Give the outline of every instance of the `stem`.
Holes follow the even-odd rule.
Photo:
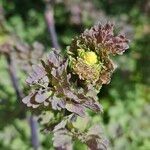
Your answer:
[[[45,12],[44,16],[45,14],[45,20],[47,24],[48,29],[52,43],[52,46],[58,50],[60,53],[60,46],[59,46],[56,32],[55,25],[54,17],[53,13],[53,9],[51,5],[52,5],[48,0],[46,3],[45,1],[46,7]]]
[[[38,150],[40,146],[38,138],[38,132],[37,134],[38,125],[36,120],[34,116],[32,114],[29,119],[29,122],[31,130],[31,136],[32,144],[34,148],[34,150]]]
[[[23,100],[24,95],[22,91],[19,87],[18,79],[16,73],[15,68],[14,68],[12,60],[9,54],[4,55],[6,56],[6,58],[8,66],[8,70],[12,84],[17,96],[17,98],[21,103],[22,98]],[[30,123],[31,133],[32,145],[34,149],[34,150],[38,150],[39,146],[40,146],[38,138],[37,122],[31,114],[30,119]]]
[[[21,100],[24,96],[23,97],[23,92],[19,89],[19,85],[18,80],[16,75],[16,71],[15,70],[11,59],[9,55],[10,54],[6,54],[6,58],[8,66],[8,70],[12,84],[16,93],[18,100]]]

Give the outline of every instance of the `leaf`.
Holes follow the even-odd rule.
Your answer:
[[[39,81],[40,79],[44,78],[44,77],[46,74],[46,72],[42,66],[37,65],[33,65],[33,67],[32,65],[33,71],[26,80],[27,83],[29,84],[33,84]]]
[[[88,130],[87,136],[88,135],[98,135],[96,136],[102,135],[103,132],[102,131],[101,127],[97,124],[93,126]]]
[[[25,104],[29,103],[31,98],[33,95],[33,93],[30,94],[22,99],[22,102]]]
[[[82,105],[69,102],[67,103],[66,104],[65,108],[69,111],[77,114],[82,117],[86,116],[85,115],[85,110],[83,106]]]
[[[56,132],[57,130],[64,129],[67,123],[67,120],[62,120],[59,124],[55,126],[53,131]]]
[[[60,109],[65,108],[65,102],[62,98],[58,98],[58,97],[54,95],[50,100],[52,107],[54,110],[62,110]]]
[[[86,138],[86,143],[88,146],[90,150],[107,150],[108,146],[108,143],[107,138],[106,140],[103,136],[103,134],[102,130],[99,125],[95,125],[93,126],[88,130]]]
[[[60,63],[60,60],[58,54],[56,55],[55,51],[51,51],[48,56],[48,62],[51,64],[55,67],[59,67]]]
[[[45,92],[44,90],[44,92],[39,90],[40,91],[35,91],[29,94],[29,95],[22,99],[22,102],[28,106],[29,107],[31,107],[36,108],[40,106],[40,104],[44,104],[44,106],[48,106],[49,105],[49,101],[48,100],[49,96],[50,96],[48,91]]]
[[[72,99],[77,102],[79,102],[80,101],[76,94],[74,94],[71,90],[65,89],[63,89],[64,94],[67,98]]]
[[[49,96],[49,95],[40,91],[36,93],[38,94],[35,95],[35,102],[40,103],[44,102]]]
[[[90,150],[105,150],[109,149],[106,147],[108,147],[108,143],[105,139],[105,141],[98,139],[94,137],[90,139],[86,142],[86,143]]]
[[[100,103],[99,105],[99,103],[94,101],[89,98],[88,100],[83,103],[83,107],[84,106],[96,112],[100,112],[99,111],[103,112],[103,108],[102,107]]]
[[[59,147],[62,149],[69,146],[69,148],[71,144],[72,146],[72,140],[71,135],[70,137],[67,133],[67,130],[57,130],[59,131],[55,132],[54,133],[53,143],[54,147],[60,148]],[[70,150],[72,149],[68,149],[66,150]]]

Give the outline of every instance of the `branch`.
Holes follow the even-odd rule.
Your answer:
[[[29,119],[29,122],[31,130],[31,136],[32,144],[34,148],[34,150],[38,150],[40,146],[38,136],[38,131],[37,133],[38,126],[37,121],[33,115],[31,115]]]
[[[45,15],[45,20],[47,24],[48,29],[52,43],[52,46],[58,50],[60,53],[60,46],[59,46],[56,32],[54,18],[52,4],[48,1],[46,2],[45,3],[46,7],[44,15]]]
[[[6,54],[6,58],[8,66],[8,70],[12,84],[16,93],[17,97],[19,100],[23,99],[24,96],[22,91],[19,89],[19,85],[18,80],[17,78],[15,69],[14,69],[12,61],[9,55],[10,54]]]

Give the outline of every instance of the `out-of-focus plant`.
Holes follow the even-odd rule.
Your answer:
[[[2,16],[0,22],[0,57],[4,57],[7,63],[7,69],[12,85],[13,88],[16,94],[16,100],[17,98],[16,104],[20,104],[20,106],[15,113],[11,116],[16,117],[19,113],[21,117],[25,116],[25,109],[21,102],[21,100],[24,96],[24,93],[26,90],[23,91],[20,85],[18,72],[19,73],[23,72],[26,73],[28,72],[26,71],[30,71],[31,66],[33,63],[37,63],[38,59],[39,59],[43,56],[43,52],[44,48],[43,45],[37,42],[30,46],[30,45],[24,42],[18,37],[15,34],[11,33],[9,29],[7,28],[5,20],[3,15],[1,14]],[[40,145],[38,140],[37,131],[37,123],[33,116],[31,115],[30,114],[29,125],[30,123],[31,135],[32,145],[34,149],[37,149],[39,146]],[[25,84],[24,83],[23,88],[26,88]],[[5,113],[2,115],[4,116],[7,114]],[[38,52],[35,53],[36,50],[38,50]]]
[[[101,25],[99,24],[86,31],[79,36],[73,39],[72,44],[68,47],[68,51],[64,57],[57,49],[53,49],[48,56],[46,60],[41,60],[41,65],[33,65],[33,72],[29,74],[29,76],[26,81],[32,89],[28,96],[27,96],[22,100],[28,107],[32,107],[35,112],[40,115],[40,120],[43,121],[44,119],[44,114],[49,114],[49,118],[44,125],[44,131],[49,131],[53,132],[54,136],[53,143],[55,148],[67,149],[71,149],[72,140],[77,139],[84,143],[86,143],[89,148],[93,150],[100,149],[107,149],[107,142],[104,140],[98,125],[91,127],[87,126],[85,130],[82,131],[74,125],[76,122],[78,117],[83,117],[87,115],[86,110],[87,107],[95,112],[102,112],[102,106],[99,104],[97,95],[102,85],[110,83],[110,78],[115,68],[114,64],[110,57],[117,54],[122,54],[128,47],[128,40],[122,35],[114,35],[113,30],[113,25],[109,24]],[[50,114],[52,115],[50,118]]]

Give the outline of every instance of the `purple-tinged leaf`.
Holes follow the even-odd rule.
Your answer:
[[[60,148],[66,150],[64,149],[71,150],[72,141],[72,137],[68,135],[67,131],[68,132],[67,130],[57,130],[59,131],[55,132],[54,133],[53,143],[54,147]]]
[[[85,109],[82,105],[69,102],[67,103],[66,104],[66,109],[69,111],[79,115],[79,116],[84,117],[85,115]]]
[[[65,89],[63,89],[64,94],[66,97],[75,101],[78,102],[80,101],[76,94],[74,94],[71,90]]]
[[[46,75],[46,72],[43,67],[36,65],[34,65],[33,68],[33,73],[29,75],[29,76],[26,80],[27,83],[29,84],[33,84],[37,82],[41,79]]]
[[[22,102],[25,104],[29,103],[31,96],[29,95],[25,97],[22,99]]]
[[[49,102],[45,101],[44,102],[44,106],[48,106],[49,104]]]
[[[86,138],[86,143],[88,146],[90,150],[107,150],[108,146],[108,141],[103,137],[103,133],[101,127],[98,125],[94,125],[96,126],[93,126],[88,130]]]
[[[56,55],[54,51],[51,51],[48,56],[48,62],[56,67],[59,67],[60,64],[58,55]]]
[[[54,96],[50,99],[52,107],[54,110],[62,110],[60,109],[65,108],[65,101],[61,98],[59,98],[55,96]]]
[[[45,93],[37,92],[37,94],[35,96],[35,102],[39,103],[43,103],[48,97]]]
[[[90,99],[89,99],[83,103],[84,106],[93,110],[94,111],[98,112],[99,111],[103,112],[103,108],[102,107],[99,103],[94,101]]]
[[[61,129],[64,129],[67,123],[67,120],[62,120],[59,124],[55,126],[53,131],[55,132]]]

